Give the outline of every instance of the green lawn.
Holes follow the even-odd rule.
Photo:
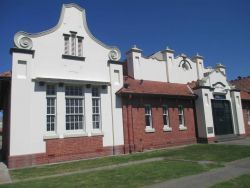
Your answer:
[[[199,145],[194,145],[183,148],[167,150],[160,150],[142,153],[101,158],[89,160],[85,160],[67,163],[58,164],[52,165],[47,165],[10,171],[11,177],[15,180],[48,175],[62,173],[67,172],[71,172],[85,169],[109,165],[123,163],[157,157],[169,157],[175,159],[184,159],[197,161],[200,160],[206,160],[218,162],[227,162],[246,157],[250,155],[250,146],[219,145],[211,144],[197,144]]]
[[[22,182],[14,184],[6,185],[1,187],[14,187],[22,188],[30,187],[34,188],[39,187],[43,188],[46,187],[110,187],[141,187],[141,186],[155,183],[170,179],[177,178],[183,176],[195,174],[206,171],[214,167],[214,165],[201,165],[197,163],[191,162],[186,162],[168,161],[162,161],[152,162],[144,164],[140,164],[119,168],[112,170],[106,170],[84,174],[79,174],[61,177],[53,178],[49,178],[42,180],[37,180],[26,182]]]
[[[176,149],[160,150],[134,154],[101,158],[89,160],[85,160],[59,164],[39,166],[30,168],[20,169],[10,171],[13,180],[24,180],[28,178],[33,178],[47,175],[58,174],[68,172],[72,172],[97,167],[129,162],[158,157],[165,157],[165,161],[160,161],[143,164],[133,165],[125,167],[121,167],[113,170],[103,170],[101,171],[53,178],[49,178],[42,180],[37,180],[7,185],[3,185],[3,187],[59,187],[64,186],[66,187],[70,185],[74,187],[84,186],[94,187],[97,185],[100,187],[118,186],[135,187],[162,181],[170,179],[206,171],[212,168],[222,166],[224,162],[227,162],[243,158],[250,156],[250,146],[223,145],[209,144],[198,144],[196,145],[189,146],[182,148]],[[195,161],[214,161],[216,164],[200,164]],[[172,161],[176,159],[190,160],[194,162],[182,161]]]
[[[247,175],[243,175],[228,181],[220,183],[216,185],[212,186],[212,188],[246,188],[250,187],[250,174],[245,174]]]

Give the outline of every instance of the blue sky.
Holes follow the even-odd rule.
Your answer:
[[[124,1],[112,0],[77,0],[73,1],[51,0],[2,0],[0,5],[0,72],[11,69],[11,57],[8,50],[13,46],[13,37],[16,32],[20,30],[33,33],[49,29],[57,24],[59,17],[61,8],[63,3],[75,3],[86,9],[88,26],[95,37],[109,45],[115,45],[119,47],[122,53],[122,58],[125,59],[125,53],[131,46],[135,44],[142,49],[145,56],[151,54],[168,46],[175,50],[176,55],[184,53],[191,57],[197,53],[205,57],[205,66],[213,66],[219,62],[223,64],[227,67],[227,74],[229,79],[233,79],[239,76],[250,76],[250,1],[248,0],[143,0],[128,0]]]

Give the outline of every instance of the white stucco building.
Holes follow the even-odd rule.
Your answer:
[[[46,31],[34,34],[23,32],[17,32],[14,38],[15,47],[11,50],[12,58],[11,109],[9,155],[9,166],[18,166],[18,161],[16,156],[35,155],[40,154],[33,159],[25,163],[40,163],[36,161],[51,160],[59,161],[61,157],[67,154],[67,149],[71,155],[69,159],[80,158],[80,155],[99,155],[99,153],[112,153],[119,152],[119,146],[123,146],[123,135],[121,101],[114,93],[123,86],[122,66],[118,61],[120,58],[120,52],[118,48],[105,45],[94,37],[89,30],[87,24],[85,10],[74,4],[67,4],[62,7],[60,18],[56,26]],[[70,147],[73,144],[75,148]]]

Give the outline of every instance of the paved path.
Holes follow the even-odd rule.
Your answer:
[[[216,143],[218,144],[222,144],[237,145],[250,145],[250,138],[246,138],[246,139],[235,140],[222,142]]]
[[[248,158],[247,158],[227,163],[225,167],[212,170],[202,173],[195,175],[182,177],[177,179],[171,180],[150,186],[148,187],[155,188],[202,188],[209,187],[213,185],[221,182],[226,181],[244,174],[249,173],[250,173],[250,157]]]
[[[0,184],[9,183],[11,183],[11,179],[9,175],[8,169],[4,163],[0,162]]]

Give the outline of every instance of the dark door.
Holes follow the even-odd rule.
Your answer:
[[[213,119],[214,123],[215,135],[222,135],[229,134],[233,134],[233,130],[232,119],[231,111],[230,102],[226,100],[212,100],[212,105]]]

